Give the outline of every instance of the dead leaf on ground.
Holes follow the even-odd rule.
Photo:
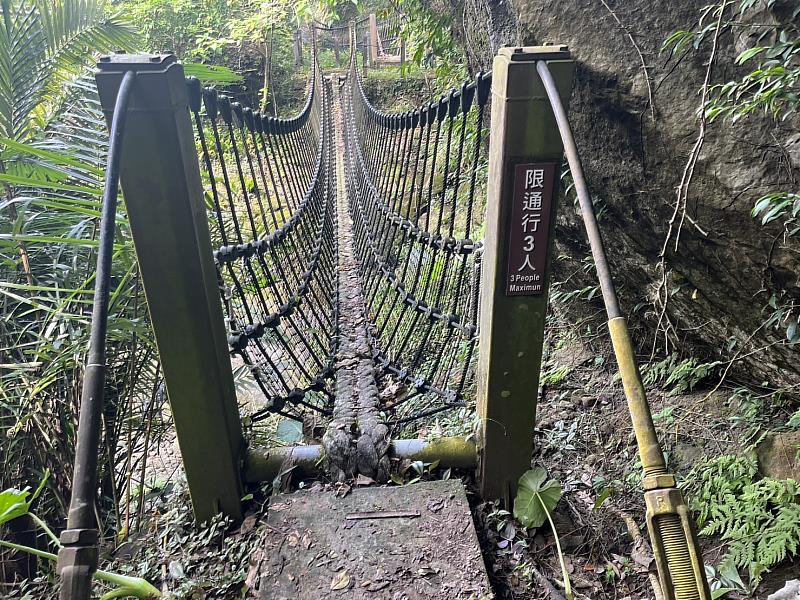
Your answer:
[[[379,582],[373,582],[366,588],[368,592],[374,592],[379,591],[389,586],[389,581],[381,581]]]
[[[311,548],[313,544],[313,541],[310,534],[311,534],[310,530],[305,530],[305,531],[302,537],[302,544],[303,548],[307,550]]]
[[[636,564],[641,566],[644,571],[648,571],[654,559],[652,552],[648,544],[644,539],[639,539],[635,544],[630,554],[631,558]]]
[[[432,499],[427,503],[427,507],[429,511],[436,513],[443,509],[446,503],[444,499]]]
[[[257,584],[259,580],[259,577],[264,556],[264,552],[261,550],[256,550],[250,557],[248,571],[245,582],[248,588],[252,590],[257,588]]]
[[[258,518],[258,514],[251,514],[244,519],[240,528],[239,533],[243,535],[247,534],[254,528]]]
[[[355,485],[359,487],[371,485],[375,483],[375,480],[365,475],[359,474],[355,481]]]
[[[336,574],[333,578],[330,585],[330,589],[333,591],[337,591],[347,589],[351,583],[351,579],[348,571],[345,569]]]

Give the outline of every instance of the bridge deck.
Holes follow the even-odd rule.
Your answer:
[[[337,598],[401,599],[444,598],[484,599],[493,598],[463,485],[457,480],[419,483],[401,487],[376,487],[356,489],[343,497],[332,491],[303,491],[275,496],[271,501],[268,520],[271,527],[264,548],[260,587],[262,600]]]

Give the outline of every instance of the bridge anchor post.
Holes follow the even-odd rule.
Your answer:
[[[479,483],[483,498],[502,498],[509,507],[520,476],[530,468],[548,293],[549,258],[556,212],[555,193],[563,155],[563,147],[555,119],[536,67],[537,61],[546,61],[558,84],[560,94],[566,101],[571,93],[574,65],[566,46],[502,47],[493,62],[492,102],[485,246],[483,258],[479,353],[477,372],[477,406],[481,424],[479,439]]]
[[[236,519],[241,518],[241,472],[244,444],[213,257],[195,141],[189,114],[187,87],[183,69],[172,55],[118,55],[101,57],[95,77],[104,113],[110,118],[123,74],[132,70],[137,73],[130,104],[121,162],[121,183],[140,270],[196,519],[202,522],[222,512]]]

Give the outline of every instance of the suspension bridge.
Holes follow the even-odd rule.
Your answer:
[[[201,522],[221,512],[240,520],[245,486],[293,471],[349,483],[359,477],[376,484],[341,498],[331,492],[288,492],[273,497],[269,519],[277,539],[265,551],[261,590],[264,598],[320,598],[343,590],[351,597],[492,597],[462,484],[457,480],[381,488],[402,458],[475,472],[479,494],[511,504],[519,477],[529,469],[547,300],[548,274],[560,168],[565,153],[577,190],[609,317],[609,324],[640,449],[650,533],[665,599],[710,598],[686,505],[664,463],[626,329],[617,301],[564,106],[570,95],[574,65],[565,46],[501,48],[493,68],[436,99],[401,113],[380,112],[365,94],[359,55],[369,53],[373,61],[404,49],[393,25],[379,27],[373,19],[338,28],[316,27],[306,102],[292,119],[264,115],[185,75],[172,55],[114,55],[101,58],[96,78],[112,134],[104,200],[92,336],[81,409],[73,495],[59,560],[62,599],[88,599],[89,576],[97,566],[97,534],[93,513],[104,368],[105,325],[118,186],[121,182],[195,515]],[[476,435],[423,440],[404,436],[415,423],[457,411],[461,420],[475,407]],[[246,440],[253,425],[272,418],[300,422],[306,444],[263,448]],[[247,366],[262,395],[259,403],[239,408],[234,389],[231,361]],[[328,41],[339,49],[346,36],[349,64],[324,74],[315,51]],[[287,531],[309,531],[316,541],[314,556],[299,551],[305,543],[286,543]],[[418,585],[400,574],[410,571],[436,576]],[[329,562],[349,574],[331,583]]]

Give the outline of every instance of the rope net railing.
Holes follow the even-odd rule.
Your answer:
[[[349,24],[337,25],[327,25],[314,21],[312,28],[312,34],[315,38],[316,54],[319,62],[323,68],[347,68],[350,61],[350,28]]]
[[[378,55],[384,57],[399,57],[401,53],[402,35],[402,16],[396,13],[395,13],[377,22],[377,35]]]
[[[249,416],[253,422],[275,413],[299,420],[306,409],[330,415],[333,396],[329,382],[336,350],[337,307],[336,296],[336,226],[334,204],[336,190],[330,100],[330,83],[324,81],[318,64],[313,59],[307,100],[299,114],[288,119],[270,117],[244,107],[211,88],[202,89],[197,79],[188,79],[189,96],[206,195],[215,264],[228,327],[230,351],[247,365],[268,402]]]
[[[355,47],[356,52],[362,56],[364,61],[367,62],[370,50],[370,33],[369,18],[365,17],[355,21],[352,26],[352,38],[351,42]]]
[[[484,208],[488,142],[485,125],[490,85],[489,75],[482,75],[439,99],[404,113],[382,113],[367,99],[357,67],[352,62],[343,97],[345,154],[345,179],[364,291],[370,341],[375,363],[388,378],[408,391],[385,402],[382,406],[387,423],[397,425],[466,404],[465,394],[473,383],[474,358],[478,332],[478,311]]]

